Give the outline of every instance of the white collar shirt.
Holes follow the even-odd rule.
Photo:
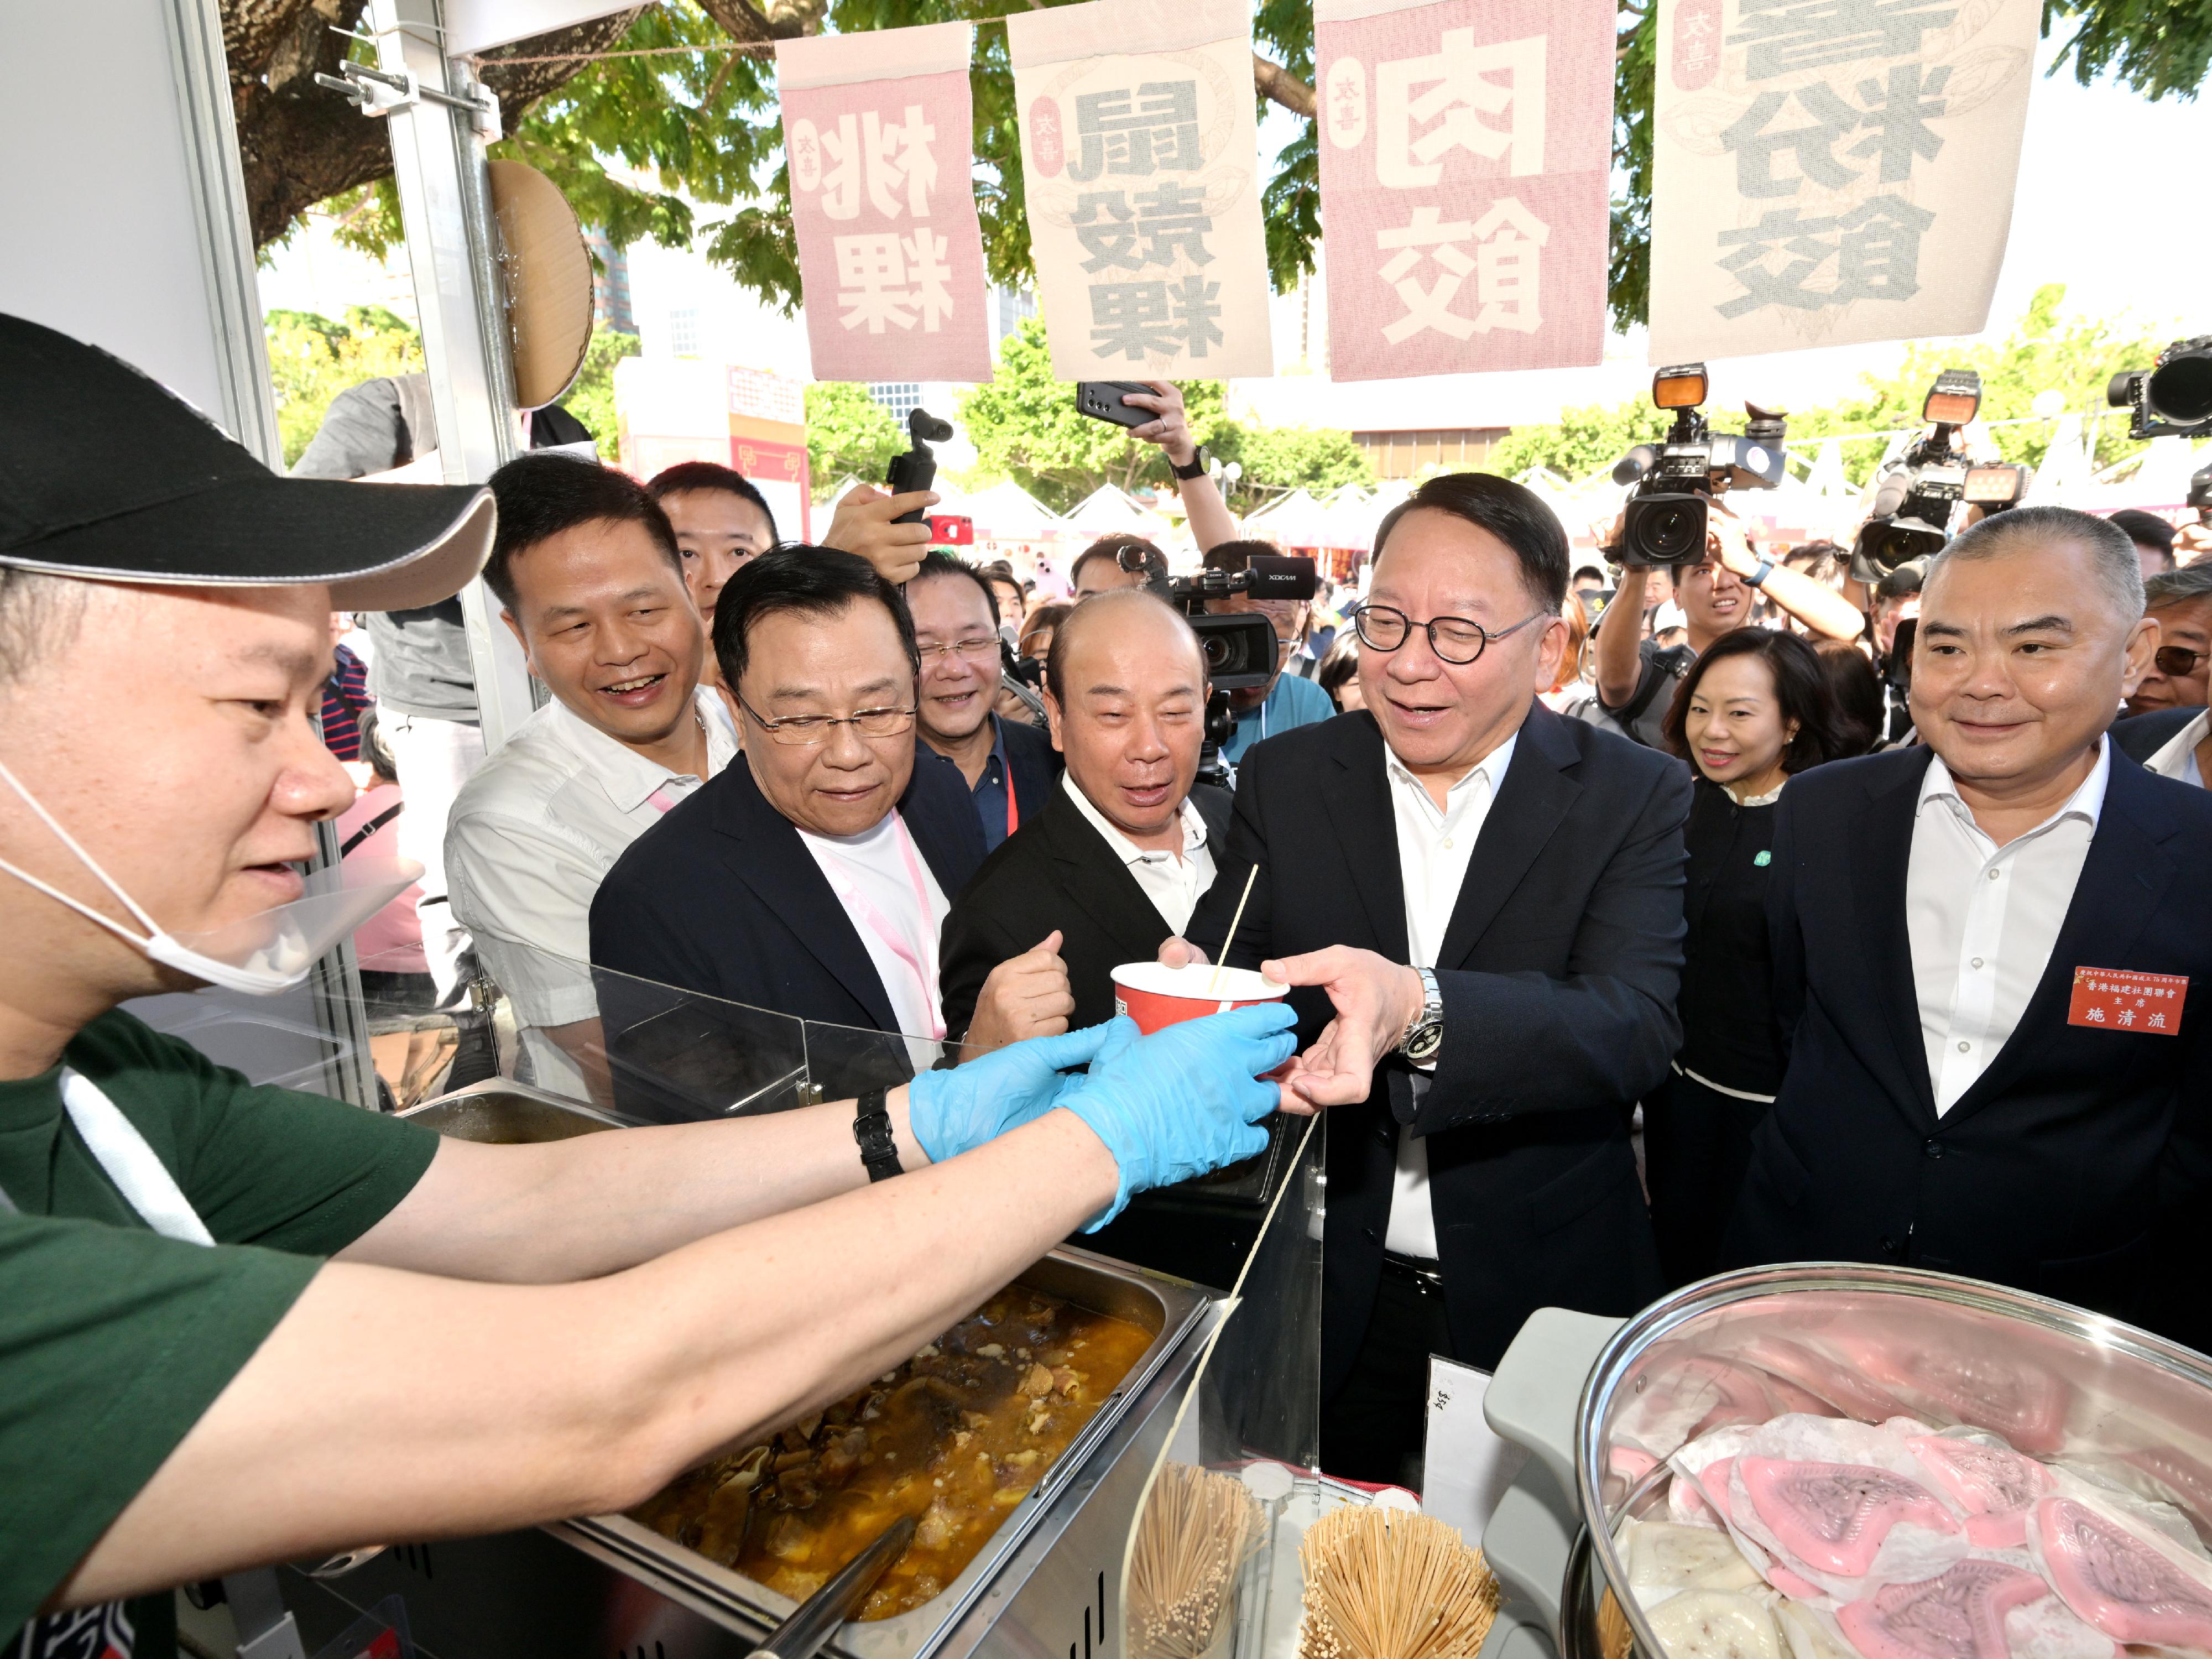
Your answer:
[[[2008,1042],[2049,962],[2096,830],[2111,772],[2111,745],[2100,739],[2097,761],[2082,783],[2060,809],[2038,826],[1999,848],[1975,821],[1940,756],[1931,756],[1917,805],[1905,884],[1907,930],[1917,1003],[1936,1115],[1942,1117],[1971,1089]]]
[[[1139,848],[1091,803],[1077,785],[1072,774],[1062,772],[1062,787],[1078,810],[1103,838],[1110,852],[1123,864],[1175,935],[1183,933],[1198,901],[1213,882],[1216,869],[1202,817],[1187,797],[1179,809],[1183,842],[1180,852]]]
[[[1386,763],[1405,907],[1409,966],[1433,968],[1469,866],[1471,857],[1517,744],[1518,730],[1449,788],[1444,806],[1439,809],[1422,781],[1386,750]],[[1425,1143],[1401,1126],[1385,1249],[1401,1255],[1432,1261],[1437,1255]],[[1434,1062],[1419,1069],[1433,1073]]]
[[[943,1033],[938,944],[950,904],[896,808],[871,830],[854,836],[828,836],[801,830],[797,832],[842,904],[879,977],[900,1030],[906,1036],[917,1066],[933,1065]]]
[[[2205,783],[2197,761],[2197,750],[2212,730],[2212,709],[2207,709],[2188,722],[2145,762],[2146,768],[2157,775],[2202,788]]]
[[[668,810],[702,787],[706,779],[669,771],[592,726],[556,699],[534,712],[462,787],[447,820],[445,857],[452,910],[475,939],[487,971],[507,992],[527,1027],[568,1024],[598,1014],[589,969],[589,911],[599,884],[628,847]],[[738,734],[719,694],[704,685],[695,689],[694,707],[706,733],[708,776],[717,775],[738,755]],[[580,1083],[580,1074],[548,1041],[531,1042],[539,1082],[550,1087]]]

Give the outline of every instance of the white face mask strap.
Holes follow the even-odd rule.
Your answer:
[[[20,782],[3,762],[0,762],[0,776],[49,829],[139,921],[150,935],[157,935],[162,931],[151,916],[132,898]],[[0,868],[128,939],[142,944],[145,942],[103,915],[14,866],[0,861]]]
[[[131,933],[125,927],[80,901],[5,860],[0,860],[0,872],[4,872],[130,942],[144,948],[151,943],[150,939]]]

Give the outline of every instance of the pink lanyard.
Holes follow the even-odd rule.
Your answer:
[[[932,1029],[926,1035],[940,1041],[947,1034],[937,1006],[933,949],[925,942],[923,957],[919,960],[902,934],[853,882],[840,873],[830,875],[831,885],[848,912],[866,925],[914,974],[921,993],[922,1006],[928,1010]],[[908,877],[915,895],[924,939],[927,939],[932,910],[923,873],[912,840],[901,816],[894,810],[891,819]],[[842,861],[832,854],[832,865],[842,865]]]

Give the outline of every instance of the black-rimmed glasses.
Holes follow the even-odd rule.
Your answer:
[[[1477,661],[1489,643],[1504,638],[1552,612],[1540,611],[1503,629],[1492,631],[1466,617],[1445,617],[1419,623],[1395,607],[1366,604],[1355,612],[1355,629],[1361,644],[1380,652],[1393,652],[1404,645],[1414,628],[1425,629],[1431,650],[1439,659],[1452,665],[1467,665]]]
[[[862,738],[879,738],[897,736],[911,730],[915,719],[916,708],[880,708],[859,710],[848,716],[811,714],[770,719],[763,716],[739,698],[739,708],[776,743],[787,746],[816,746],[831,740],[836,727],[850,724]]]

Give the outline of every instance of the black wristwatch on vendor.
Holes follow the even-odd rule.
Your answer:
[[[1416,968],[1424,992],[1424,1008],[1407,1029],[1398,1045],[1398,1052],[1413,1064],[1426,1064],[1434,1060],[1440,1050],[1443,1035],[1443,1011],[1438,983],[1431,969]]]
[[[886,1107],[886,1091],[879,1088],[864,1092],[859,1097],[853,1133],[872,1183],[903,1173]]]

